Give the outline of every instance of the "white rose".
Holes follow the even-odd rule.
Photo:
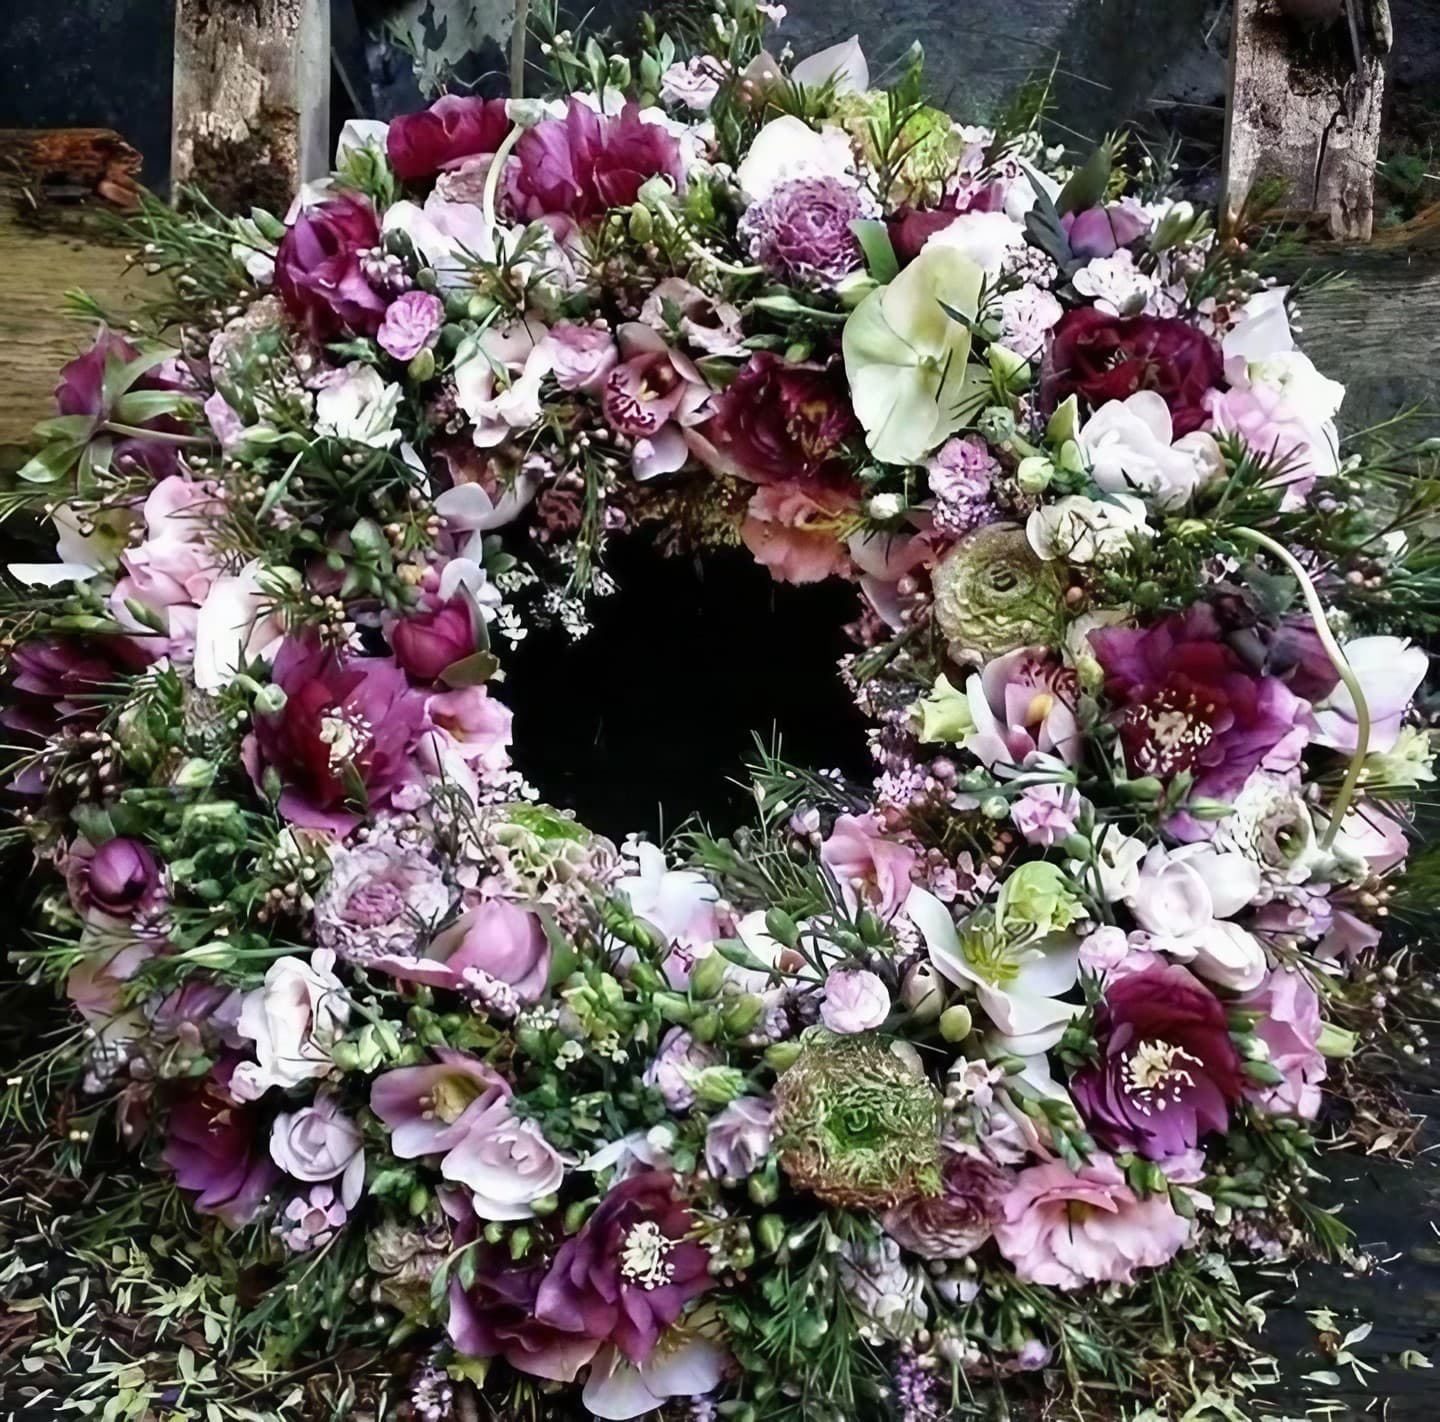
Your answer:
[[[1041,559],[1065,559],[1074,563],[1096,562],[1124,551],[1129,547],[1132,535],[1150,536],[1144,502],[1130,495],[1115,495],[1103,501],[1071,494],[1030,514],[1026,527],[1028,542]]]
[[[1150,498],[1161,509],[1181,506],[1195,490],[1224,467],[1214,436],[1200,432],[1174,444],[1172,418],[1163,397],[1152,391],[1140,391],[1123,401],[1111,401],[1101,407],[1082,427],[1077,440],[1097,485],[1104,491],[1117,494],[1133,490]]]
[[[230,1089],[239,1100],[255,1100],[274,1085],[285,1089],[326,1075],[332,1068],[330,1050],[349,1021],[350,1004],[344,987],[334,973],[335,953],[328,949],[316,949],[309,962],[291,955],[272,962],[262,986],[244,995],[235,1031],[240,1037],[253,1043],[257,1061],[241,1063],[235,1070]]]
[[[385,382],[373,367],[356,362],[347,366],[341,379],[318,393],[315,404],[317,433],[381,449],[391,448],[400,441],[401,433],[393,424],[402,396],[400,385]]]

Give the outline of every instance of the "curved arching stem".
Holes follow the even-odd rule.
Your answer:
[[[486,175],[482,199],[482,215],[486,234],[492,249],[488,257],[492,262],[498,259],[498,191],[500,179],[509,156],[525,131],[524,125],[516,124],[506,136],[493,157]]]
[[[1320,642],[1350,696],[1355,709],[1357,742],[1344,778],[1331,808],[1330,824],[1322,840],[1322,847],[1328,850],[1334,843],[1342,821],[1354,798],[1368,749],[1371,725],[1370,711],[1362,687],[1329,626],[1323,605],[1311,578],[1296,558],[1282,545],[1268,535],[1252,529],[1236,527],[1226,530],[1230,535],[1264,549],[1284,564],[1298,582]]]
[[[523,98],[524,77],[528,36],[528,14],[531,0],[517,0],[512,33],[510,63],[510,98],[515,99]]]

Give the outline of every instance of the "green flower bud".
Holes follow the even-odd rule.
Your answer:
[[[723,985],[728,965],[722,956],[712,951],[691,968],[689,987],[692,998],[703,1000],[711,999],[718,995]]]
[[[216,773],[216,768],[213,762],[201,757],[191,757],[184,762],[175,773],[172,783],[175,788],[183,790],[206,789],[213,784]]]
[[[1059,446],[1066,442],[1075,440],[1079,430],[1078,397],[1072,393],[1057,408],[1046,425],[1046,440],[1054,445]]]
[[[495,309],[496,304],[492,297],[478,293],[470,297],[466,306],[466,314],[473,321],[483,321],[488,318]]]
[[[745,994],[737,999],[724,1009],[722,1016],[723,1023],[726,1034],[732,1037],[743,1037],[755,1029],[764,1016],[765,1006],[763,999],[755,994]]]
[[[774,1162],[770,1162],[763,1170],[751,1175],[747,1182],[747,1191],[752,1202],[761,1207],[771,1205],[779,1196],[779,1183],[777,1169]]]
[[[640,960],[631,964],[628,970],[629,979],[632,985],[642,992],[651,995],[661,989],[664,979],[656,968],[650,963]]]
[[[407,1199],[407,1207],[411,1215],[418,1217],[424,1215],[429,1206],[431,1197],[428,1189],[423,1185],[417,1184],[410,1192]]]
[[[777,941],[786,947],[793,948],[797,945],[799,938],[799,929],[792,917],[778,908],[773,908],[766,912],[765,920],[767,932]]]
[[[408,364],[407,371],[408,378],[417,385],[424,384],[434,377],[436,366],[436,361],[433,349],[426,347],[417,353]]]
[[[990,369],[1002,388],[1013,393],[1017,393],[1029,387],[1031,377],[1030,365],[1025,359],[1001,344],[991,344],[987,351],[987,359]]]
[[[665,1020],[673,1024],[682,1025],[688,1024],[694,1016],[694,1010],[689,1000],[683,995],[669,991],[658,991],[653,994],[653,1002]]]
[[[772,1044],[764,1053],[765,1064],[778,1074],[788,1070],[801,1055],[803,1048],[800,1043],[793,1041]]]
[[[1343,1029],[1333,1023],[1323,1023],[1316,1045],[1321,1054],[1331,1059],[1343,1059],[1352,1055],[1358,1044],[1358,1035],[1353,1031]]]
[[[518,1261],[527,1253],[533,1241],[533,1234],[529,1227],[522,1224],[516,1227],[511,1233],[509,1242],[511,1259]]]
[[[755,1227],[755,1233],[763,1251],[769,1255],[778,1252],[785,1239],[786,1229],[783,1219],[777,1215],[768,1213],[761,1216]]]
[[[980,805],[981,811],[986,817],[997,821],[1004,820],[1009,815],[1009,803],[1005,797],[1000,795],[987,797]]]
[[[1017,483],[1023,492],[1034,495],[1041,493],[1049,486],[1055,475],[1055,468],[1049,459],[1043,456],[1028,456],[1020,461],[1017,470]]]
[[[962,1004],[957,1004],[948,1008],[940,1015],[939,1026],[942,1037],[948,1042],[957,1043],[969,1035],[973,1027],[973,1017],[969,1008]]]
[[[733,1067],[714,1066],[703,1068],[694,1078],[694,1089],[696,1097],[710,1105],[725,1106],[743,1094],[745,1082],[744,1073]]]
[[[713,1042],[719,1037],[722,1026],[722,1020],[718,1011],[712,1007],[694,1017],[690,1025],[691,1034],[698,1041],[708,1043]]]
[[[654,230],[654,220],[649,210],[643,205],[638,203],[630,208],[627,228],[630,238],[636,242],[643,244],[650,241]]]

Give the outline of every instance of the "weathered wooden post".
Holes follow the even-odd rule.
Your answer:
[[[1225,143],[1224,208],[1232,222],[1258,183],[1278,179],[1287,188],[1282,204],[1289,215],[1321,220],[1336,240],[1368,240],[1372,231],[1374,176],[1379,140],[1385,64],[1393,40],[1388,0],[1235,0]]]
[[[282,214],[301,183],[327,172],[329,159],[330,59],[330,0],[176,0],[171,184],[196,183],[221,208],[240,211],[257,204]]]

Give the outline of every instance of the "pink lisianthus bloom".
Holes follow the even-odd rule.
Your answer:
[[[999,765],[1024,765],[1034,754],[1053,755],[1073,765],[1081,754],[1082,744],[1075,708],[1077,689],[1075,674],[1042,648],[1019,648],[990,661],[981,672],[969,676],[965,691],[976,730],[966,737],[965,747],[988,767]]]
[[[533,1120],[517,1118],[510,1107],[511,1087],[486,1065],[453,1049],[436,1049],[439,1065],[403,1068],[379,1075],[371,1087],[370,1107],[391,1132],[390,1148],[401,1160],[439,1155],[441,1175],[469,1190],[469,1202],[477,1218],[496,1222],[533,1218],[533,1203],[558,1189],[564,1175],[564,1163]]]
[[[1309,420],[1294,407],[1283,390],[1263,383],[1210,391],[1205,400],[1209,428],[1218,436],[1239,435],[1255,454],[1269,459],[1278,469],[1271,486],[1284,488],[1283,508],[1299,508],[1317,479],[1334,474],[1338,468],[1337,442],[1330,422]]]
[[[854,506],[850,496],[825,489],[810,490],[794,483],[778,483],[759,488],[750,499],[740,538],[755,558],[778,581],[797,584],[814,583],[844,572],[849,566],[846,545],[839,537]]]
[[[605,379],[602,399],[605,418],[614,430],[633,439],[633,463],[636,477],[643,480],[679,470],[693,454],[710,461],[715,457],[712,446],[696,431],[713,413],[712,392],[692,360],[668,345],[653,329],[638,322],[623,323],[618,332],[621,361]]]
[[[1026,787],[1011,805],[1011,819],[1027,843],[1047,847],[1057,844],[1074,832],[1082,806],[1080,796],[1072,786],[1053,783]]]
[[[436,295],[423,291],[408,291],[399,296],[387,309],[376,338],[380,347],[397,360],[407,362],[435,343],[444,320],[444,305]]]
[[[1165,1265],[1190,1238],[1191,1224],[1176,1212],[1166,1194],[1158,1193],[1139,1199],[1131,1189],[1112,1157],[1097,1153],[1076,1173],[1060,1160],[1022,1170],[1004,1201],[1001,1218],[993,1227],[996,1244],[1022,1281],[1069,1291],[1093,1282],[1133,1283],[1135,1269]]]
[[[411,688],[402,669],[389,659],[368,657],[346,658],[314,642],[290,639],[283,646],[274,665],[274,681],[286,694],[285,706],[277,712],[256,714],[253,731],[243,742],[242,755],[256,785],[263,790],[271,771],[280,780],[279,811],[290,823],[344,835],[361,821],[353,802],[356,783],[363,787],[371,811],[388,805],[392,794],[419,778],[414,751],[425,725],[425,698]]]
[[[368,200],[348,191],[302,210],[279,243],[275,271],[276,289],[288,313],[305,327],[314,341],[323,342],[351,335],[372,335],[379,329],[389,301],[372,286],[363,269],[362,255],[374,251],[380,243],[380,229],[374,208]]]
[[[174,475],[159,481],[144,501],[145,541],[120,553],[122,573],[107,601],[112,614],[121,625],[144,637],[146,649],[158,655],[168,655],[188,660],[193,657],[199,609],[221,572],[210,541],[210,523],[222,510],[211,485]],[[131,610],[132,604],[150,614],[144,622]],[[157,639],[154,623],[164,628]]]
[[[1283,1083],[1271,1087],[1249,1082],[1246,1092],[1266,1109],[1278,1114],[1293,1114],[1307,1120],[1316,1118],[1321,1104],[1321,1086],[1327,1071],[1325,1059],[1317,1047],[1324,1024],[1318,995],[1303,975],[1292,969],[1274,969],[1259,987],[1239,997],[1233,1005],[1238,1009],[1258,1014],[1253,1033],[1269,1047],[1269,1063],[1284,1076]]]
[[[488,1007],[512,1015],[522,1005],[540,1000],[548,985],[551,957],[549,941],[539,916],[504,899],[487,899],[434,937],[421,956],[390,953],[375,958],[368,966],[397,978],[479,997]]]
[[[888,922],[903,906],[912,886],[912,874],[918,861],[913,849],[884,836],[873,813],[860,816],[845,814],[837,818],[830,834],[820,848],[821,862],[834,874],[848,907],[853,911],[860,906],[868,907]]]

